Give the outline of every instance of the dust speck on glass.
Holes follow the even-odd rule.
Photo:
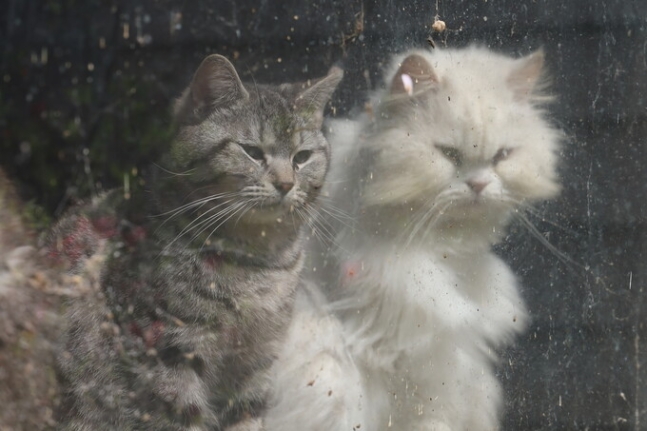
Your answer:
[[[626,0],[297,1],[49,0],[7,0],[0,14],[0,382],[0,430],[104,429],[141,430],[498,430],[641,430],[647,427],[647,375],[644,318],[647,104],[647,4]]]

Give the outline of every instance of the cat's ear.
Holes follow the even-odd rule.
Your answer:
[[[401,95],[405,94],[412,95],[428,89],[436,87],[439,82],[439,80],[433,68],[425,58],[418,54],[412,54],[404,59],[392,80],[390,86],[390,95]]]
[[[333,66],[325,77],[301,84],[295,84],[289,85],[290,89],[286,86],[282,86],[282,90],[287,90],[293,93],[293,104],[296,113],[304,118],[315,128],[320,128],[323,122],[323,113],[326,104],[330,99],[335,90],[342,79],[344,74],[343,70],[337,66]]]
[[[205,58],[197,70],[190,85],[175,105],[175,115],[181,119],[201,119],[214,109],[230,105],[241,99],[245,99],[250,96],[242,83],[233,65],[224,57],[220,55],[214,54]]]
[[[535,94],[541,90],[544,64],[544,52],[542,48],[533,53],[516,61],[516,63],[512,71],[508,76],[507,83],[513,92],[515,101],[526,102],[531,100]]]

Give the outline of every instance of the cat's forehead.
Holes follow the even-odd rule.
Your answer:
[[[298,120],[291,108],[289,102],[278,92],[263,88],[258,90],[256,94],[252,93],[249,102],[248,110],[250,115],[253,119],[257,130],[267,137],[272,136],[285,138],[285,137],[293,134],[298,125]]]
[[[509,116],[505,108],[484,100],[474,99],[461,108],[458,103],[453,107],[430,110],[425,106],[420,106],[415,114],[410,114],[404,123],[400,125],[398,140],[410,143],[413,147],[409,149],[415,152],[415,147],[426,148],[451,147],[456,149],[465,157],[475,160],[489,160],[502,148],[518,148],[526,145],[527,139],[527,133],[534,133],[535,128],[529,128],[522,119]]]
[[[275,93],[266,91],[259,88],[251,94],[248,100],[231,109],[215,112],[208,123],[204,125],[211,133],[224,137],[229,135],[232,139],[257,140],[264,138],[284,138],[292,134],[298,125],[298,119],[291,111],[287,101]]]
[[[528,123],[534,117],[529,115],[523,107],[512,104],[494,94],[488,95],[486,91],[482,91],[479,97],[470,97],[452,92],[453,97],[449,95],[440,97],[443,108],[423,113],[431,117],[419,123],[427,132],[431,130],[437,141],[459,148],[466,153],[483,154],[489,157],[492,152],[496,152],[501,146],[516,146],[523,145],[524,136],[533,129]]]

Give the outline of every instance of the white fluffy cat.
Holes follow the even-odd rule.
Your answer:
[[[290,338],[277,367],[283,371],[277,383],[277,407],[269,413],[268,429],[374,430],[497,430],[502,406],[502,391],[493,371],[496,350],[510,343],[526,327],[527,315],[514,275],[490,247],[501,239],[513,213],[534,202],[554,197],[559,191],[556,170],[560,133],[547,122],[540,106],[547,100],[542,87],[543,52],[539,51],[517,60],[475,46],[461,50],[411,51],[397,57],[386,77],[386,88],[374,96],[372,113],[357,121],[334,122],[332,144],[334,151],[329,192],[334,204],[351,214],[357,224],[342,229],[330,254],[316,264],[321,284],[331,286],[332,309],[338,318],[314,312],[316,301],[300,301]],[[278,427],[280,417],[290,418]]]

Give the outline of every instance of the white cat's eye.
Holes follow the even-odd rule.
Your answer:
[[[312,151],[308,150],[302,150],[297,153],[293,158],[293,165],[296,167],[304,163],[311,157],[312,153]]]
[[[442,152],[445,157],[451,161],[454,165],[458,167],[462,165],[463,160],[462,155],[460,151],[452,147],[441,145],[436,145],[436,147]]]
[[[512,152],[514,150],[510,148],[502,148],[498,150],[498,151],[492,159],[492,161],[493,165],[497,165],[500,161],[507,159]]]
[[[263,161],[265,157],[263,152],[259,147],[251,145],[243,144],[237,144],[246,152],[248,156],[255,160],[259,161]]]

